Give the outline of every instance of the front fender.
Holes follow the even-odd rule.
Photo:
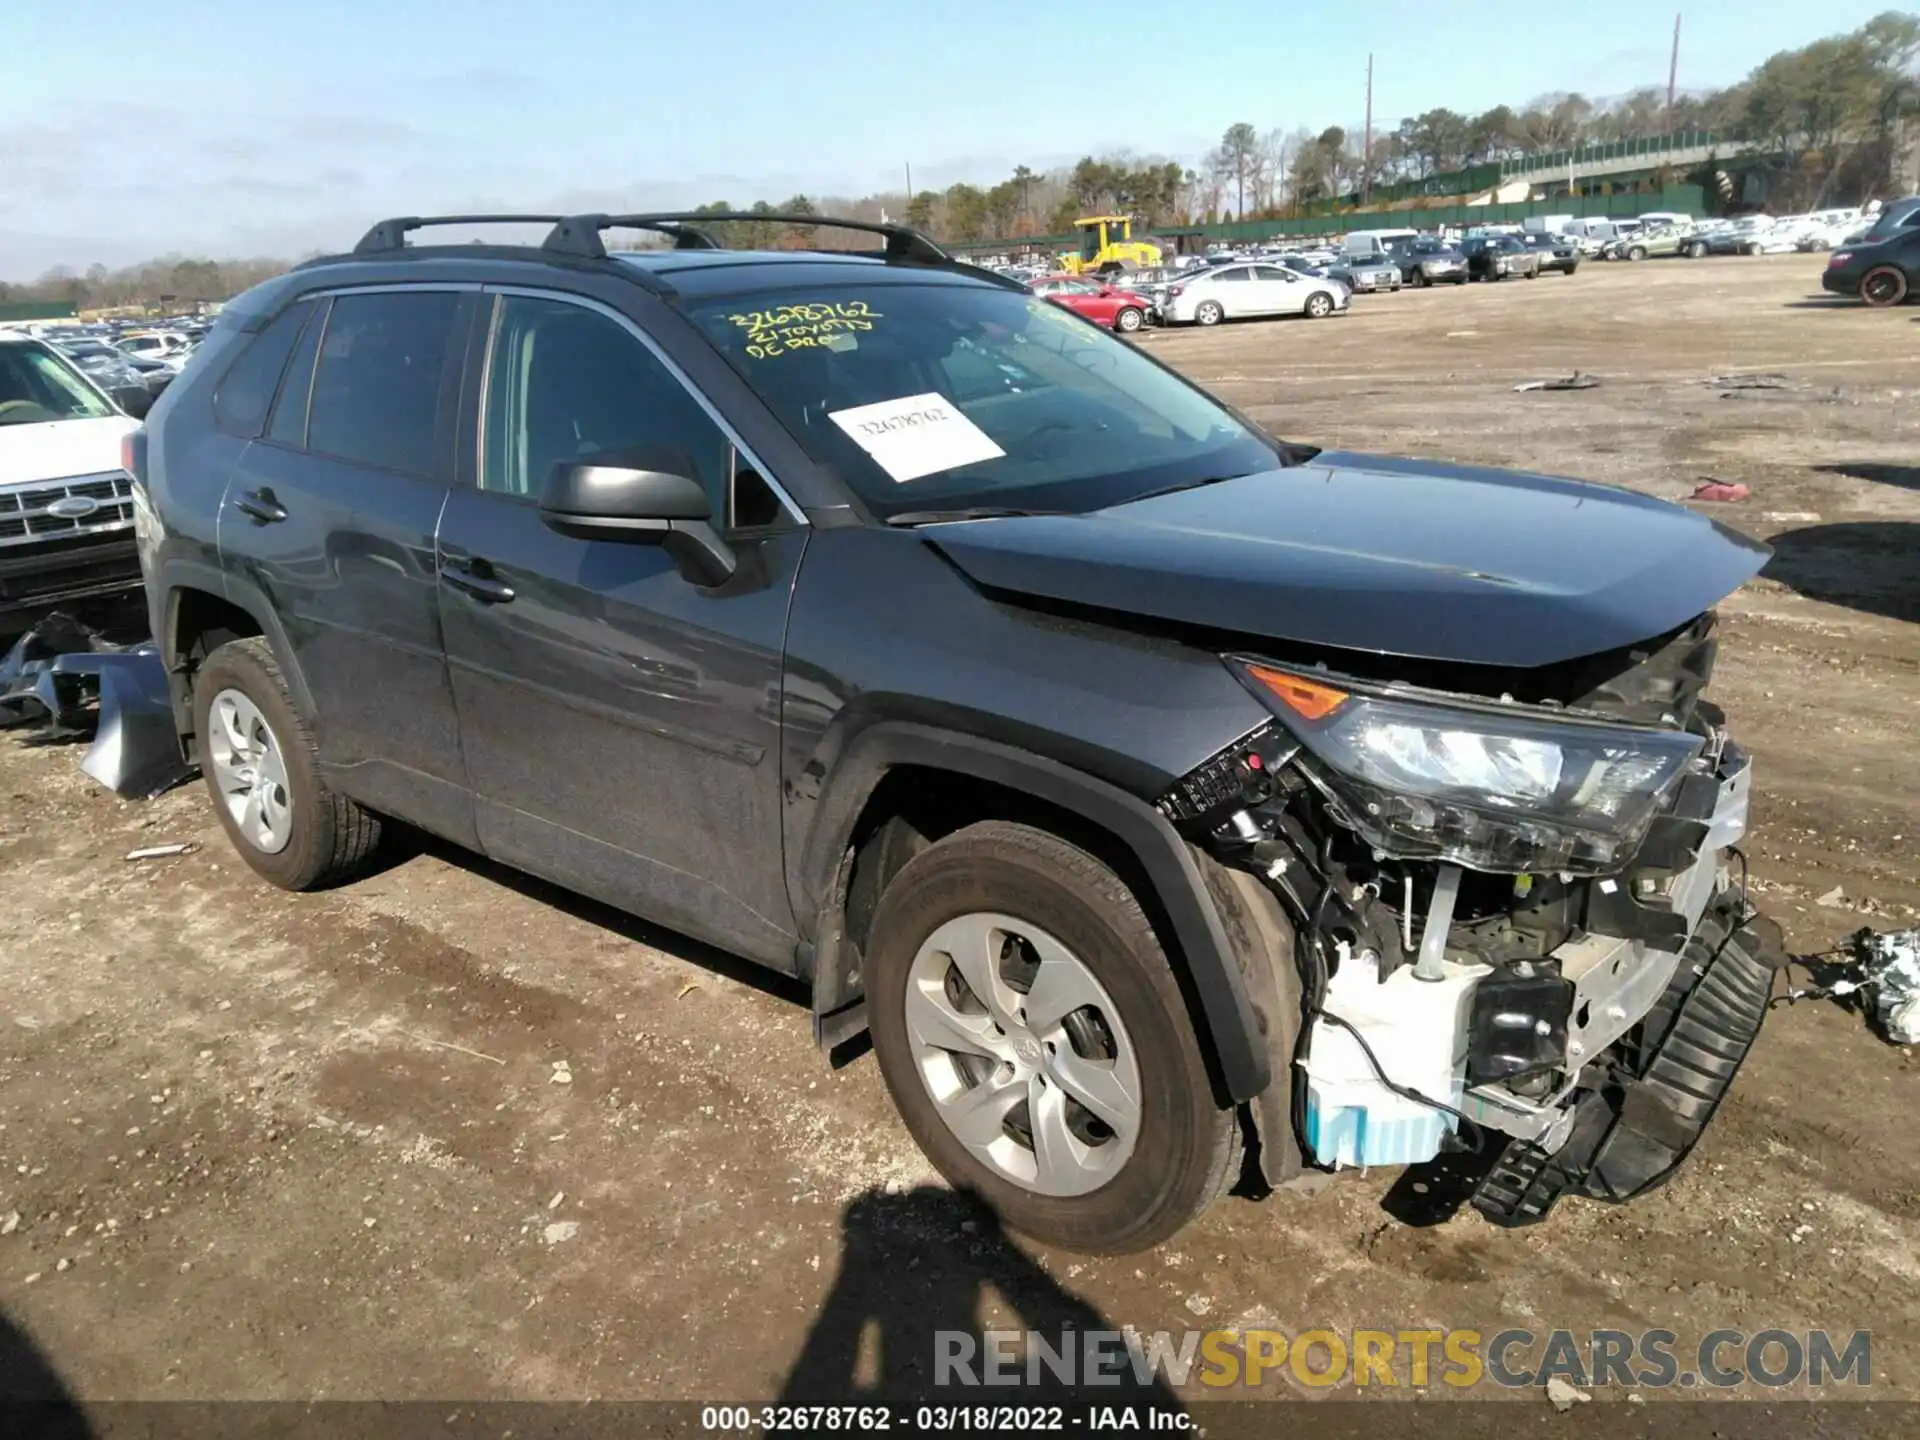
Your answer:
[[[1247,978],[1194,851],[1153,806],[1120,788],[1055,761],[995,742],[918,723],[882,720],[852,738],[827,777],[804,843],[801,868],[806,894],[823,898],[814,924],[813,963],[816,1014],[821,1017],[848,1005],[859,993],[834,899],[843,888],[837,883],[853,831],[866,802],[891,768],[908,765],[942,770],[1004,786],[1070,812],[1113,836],[1139,863],[1168,922],[1195,999],[1204,1040],[1211,1043],[1227,1098],[1238,1103],[1267,1091],[1274,1076],[1266,1033],[1269,1027],[1250,996]]]

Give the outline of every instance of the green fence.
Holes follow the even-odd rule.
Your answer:
[[[1691,150],[1724,148],[1721,137],[1714,131],[1694,130],[1641,139],[1633,139],[1548,152],[1531,153],[1502,162],[1498,170],[1501,175],[1538,172],[1545,170],[1566,171],[1570,165],[1580,169],[1615,167],[1626,161],[1644,161],[1647,167],[1658,166],[1664,157]]]
[[[71,302],[0,302],[0,323],[16,322],[46,321],[73,318],[77,313],[75,305]]]

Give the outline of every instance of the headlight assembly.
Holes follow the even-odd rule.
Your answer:
[[[1383,688],[1362,688],[1229,656],[1228,664],[1297,736],[1312,759],[1304,767],[1342,821],[1378,850],[1404,858],[1431,858],[1494,873],[1553,871],[1590,875],[1614,872],[1637,850],[1656,814],[1704,743],[1686,732],[1620,726],[1469,702],[1430,701]]]

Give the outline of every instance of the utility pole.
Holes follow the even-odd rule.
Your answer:
[[[1667,93],[1667,112],[1666,116],[1668,132],[1672,134],[1674,109],[1677,95],[1677,72],[1681,30],[1681,15],[1677,12],[1675,21],[1670,62],[1669,83]]]
[[[914,198],[914,194],[911,177],[911,169],[910,162],[905,163],[906,189],[906,195],[909,206]]]
[[[1372,126],[1373,56],[1370,52],[1367,61],[1365,111],[1363,138],[1362,183],[1362,209],[1370,203],[1371,187],[1371,144]]]

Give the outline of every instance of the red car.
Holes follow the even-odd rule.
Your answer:
[[[1142,329],[1152,311],[1152,303],[1142,295],[1089,278],[1067,275],[1054,275],[1035,280],[1028,286],[1033,293],[1108,328],[1128,333]]]

